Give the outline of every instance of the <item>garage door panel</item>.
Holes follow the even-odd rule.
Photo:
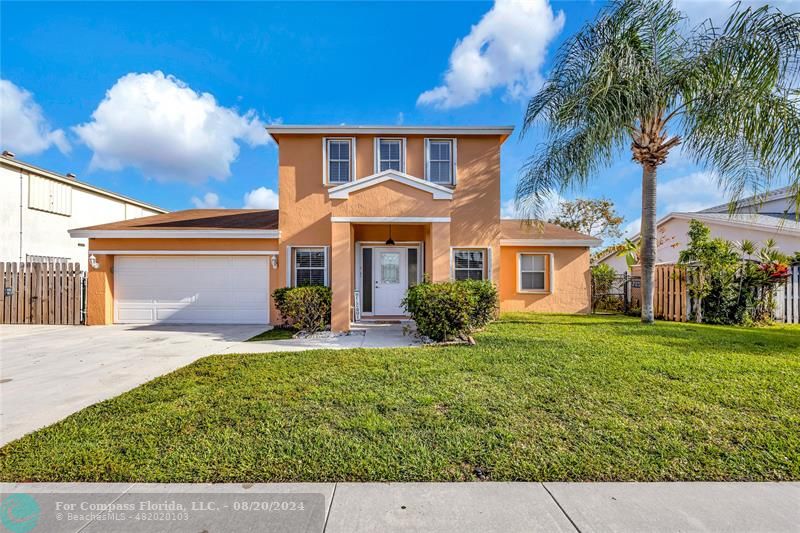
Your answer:
[[[118,256],[115,262],[115,321],[119,323],[252,323],[265,324],[268,320],[268,263],[266,257],[235,256],[231,257],[201,256],[183,256],[179,257],[159,256]]]
[[[151,307],[135,307],[127,306],[121,309],[118,309],[117,322],[126,323],[149,323],[155,321],[154,309]]]

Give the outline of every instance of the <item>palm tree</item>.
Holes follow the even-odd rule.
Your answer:
[[[714,171],[731,198],[738,198],[747,188],[763,194],[776,176],[791,175],[800,206],[800,94],[797,90],[800,67],[800,14],[788,15],[769,7],[740,9],[737,4],[724,27],[718,28],[708,21],[688,31],[686,21],[670,0],[619,0],[612,3],[559,49],[549,80],[528,104],[522,130],[524,137],[535,123],[546,125],[546,139],[524,167],[517,188],[517,201],[530,218],[538,218],[542,200],[557,191],[584,186],[599,169],[609,166],[629,144],[633,160],[642,167],[642,197],[641,252],[643,301],[642,322],[653,322],[654,267],[656,260],[656,169],[666,161],[670,152],[679,146],[698,165]]]

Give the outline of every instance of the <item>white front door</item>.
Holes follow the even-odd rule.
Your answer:
[[[400,303],[408,287],[407,248],[387,247],[387,248],[374,248],[375,257],[373,262],[374,296],[374,315],[401,315],[405,313]]]

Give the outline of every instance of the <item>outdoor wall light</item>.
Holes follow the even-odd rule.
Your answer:
[[[389,228],[389,237],[385,242],[385,244],[391,246],[395,245],[395,241],[392,238],[392,227],[390,223]]]
[[[277,255],[272,255],[270,259],[270,262],[273,269],[277,269],[278,267],[278,259]]]
[[[95,255],[93,254],[89,256],[89,262],[91,267],[95,269],[101,268],[100,267],[100,265]]]

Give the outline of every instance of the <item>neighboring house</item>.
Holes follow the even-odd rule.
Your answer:
[[[87,267],[87,239],[72,239],[67,231],[71,228],[164,213],[163,209],[78,181],[71,175],[60,175],[15,159],[6,153],[0,157],[0,262],[79,262],[84,271]]]
[[[573,313],[590,311],[589,247],[599,245],[599,240],[549,224],[528,226],[519,221],[500,220],[500,156],[502,144],[512,132],[512,127],[376,127],[275,125],[267,130],[279,146],[279,210],[192,210],[74,230],[71,235],[88,239],[97,267],[89,272],[88,323],[147,322],[265,323],[279,320],[269,295],[277,287],[318,283],[332,288],[332,330],[345,332],[358,315],[363,319],[394,318],[403,314],[401,301],[408,287],[427,277],[433,281],[468,278],[493,280],[499,287],[501,309]]]
[[[777,249],[787,254],[791,255],[800,250],[800,222],[797,217],[797,209],[791,189],[787,187],[771,191],[765,195],[751,197],[738,201],[732,215],[729,210],[729,204],[723,204],[696,212],[672,212],[657,222],[658,236],[657,263],[674,263],[678,261],[679,252],[687,246],[689,224],[692,219],[700,221],[709,227],[712,236],[732,241],[752,240],[760,247],[769,239],[774,240]],[[611,250],[598,257],[597,262],[608,264],[620,273],[627,271],[626,259]],[[632,238],[636,243],[639,238],[638,234]]]

